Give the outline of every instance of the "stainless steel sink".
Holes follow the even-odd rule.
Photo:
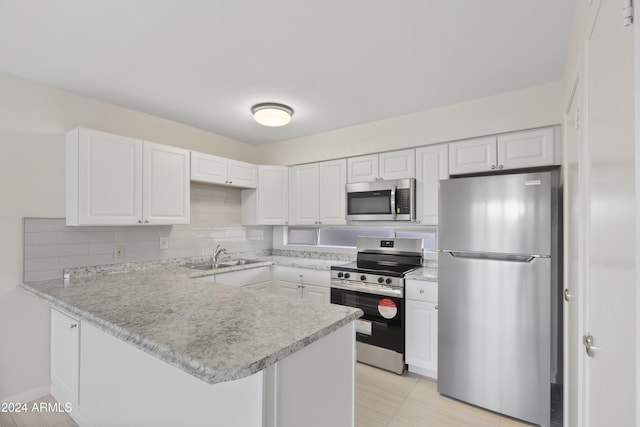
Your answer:
[[[212,270],[220,268],[235,266],[244,265],[248,265],[263,262],[262,260],[240,259],[234,260],[222,261],[215,264],[209,263],[201,263],[185,264],[184,266],[188,268],[196,269],[201,270]]]

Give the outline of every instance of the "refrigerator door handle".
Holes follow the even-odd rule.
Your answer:
[[[505,261],[527,263],[531,262],[537,258],[549,258],[550,256],[535,254],[528,254],[524,255],[520,254],[488,253],[478,252],[456,251],[450,250],[440,250],[442,252],[450,254],[452,257],[470,259],[488,260]]]

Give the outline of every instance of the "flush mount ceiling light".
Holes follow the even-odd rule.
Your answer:
[[[255,120],[260,124],[267,126],[276,127],[285,125],[289,123],[293,114],[293,109],[285,105],[276,103],[262,103],[252,106],[251,110]]]

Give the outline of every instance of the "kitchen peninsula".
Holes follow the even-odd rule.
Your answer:
[[[52,393],[57,400],[74,405],[70,414],[79,425],[214,425],[237,426],[354,425],[354,371],[355,367],[354,320],[362,314],[361,310],[342,306],[323,306],[219,284],[214,284],[192,279],[194,271],[178,266],[162,266],[134,272],[73,277],[67,281],[52,280],[22,284],[22,288],[48,301],[52,306]],[[65,334],[76,333],[77,353],[62,361],[72,379],[58,386],[55,376],[58,350],[54,341],[61,335],[55,328],[62,328],[62,342],[73,344],[73,339],[64,339]]]

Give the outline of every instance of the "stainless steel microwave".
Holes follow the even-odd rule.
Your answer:
[[[346,184],[346,220],[351,221],[416,221],[416,200],[415,179],[403,179],[401,180],[377,181]]]

